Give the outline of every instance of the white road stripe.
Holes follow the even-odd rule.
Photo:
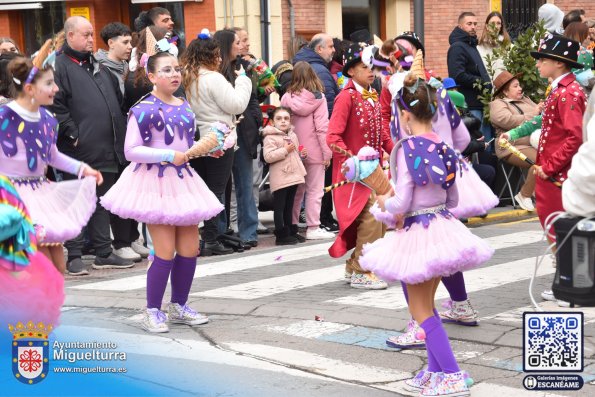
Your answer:
[[[353,325],[323,321],[303,320],[301,321],[281,326],[266,325],[261,327],[260,328],[266,331],[271,332],[286,334],[288,335],[310,339],[315,339],[325,335],[333,334],[337,332],[341,332],[354,327]]]
[[[534,296],[539,304],[540,308],[545,311],[554,312],[582,312],[584,315],[584,325],[588,324],[595,323],[595,307],[578,307],[574,308],[564,307],[560,307],[557,302],[547,301],[541,301],[541,297],[539,295],[541,291],[535,291]],[[483,320],[492,320],[500,322],[522,323],[523,319],[523,312],[533,312],[537,310],[532,306],[525,306],[480,318]]]
[[[292,275],[276,277],[192,294],[196,296],[241,299],[255,299],[296,289],[314,286],[336,281],[340,279],[342,274],[342,265],[328,268],[313,270]],[[261,254],[236,258],[214,263],[198,265],[194,278],[199,278],[229,273],[311,258],[325,255],[331,243],[325,243],[288,249],[283,251],[274,251]],[[145,288],[146,282],[146,274],[72,286],[69,289],[88,290],[119,291],[128,291]],[[521,245],[534,243],[541,240],[542,233],[538,231],[526,231],[490,237],[485,240],[495,249],[503,249]],[[386,296],[384,292],[372,291],[372,297]],[[388,290],[388,296],[395,294],[401,294],[393,289]],[[363,295],[365,300],[366,292],[350,299],[360,301],[357,297]],[[385,306],[390,304],[389,308],[394,308],[391,303],[386,302]],[[349,301],[350,297],[340,298]],[[367,305],[361,301],[359,305]]]
[[[194,278],[198,278],[229,273],[250,269],[257,268],[290,262],[328,254],[327,250],[332,243],[327,242],[320,244],[303,246],[298,248],[293,248],[280,251],[274,251],[256,255],[239,257],[214,263],[204,264],[200,264],[200,258]],[[146,274],[73,286],[69,287],[70,289],[89,290],[118,291],[127,291],[144,288],[146,287]]]
[[[535,257],[510,262],[465,272],[465,282],[468,293],[474,292],[496,287],[513,282],[527,280],[531,278],[534,271]],[[399,309],[406,308],[407,304],[401,289],[393,287],[383,291],[370,291],[354,295],[347,296],[327,301],[340,304],[381,308],[390,309]],[[551,259],[546,257],[540,267],[537,276],[552,274],[556,271],[551,264]],[[443,299],[449,296],[447,291],[441,284],[436,294],[436,299]]]
[[[247,300],[256,299],[297,289],[305,288],[332,282],[342,280],[344,265],[339,265],[322,269],[312,270],[291,275],[268,278],[246,283],[200,292],[189,294],[193,296],[221,298],[240,299]]]
[[[355,381],[365,383],[393,382],[410,378],[413,376],[411,373],[398,371],[393,369],[371,366],[355,363],[346,362],[307,352],[265,345],[234,342],[222,345],[231,350],[264,358],[277,362],[292,366],[323,375],[347,381]]]
[[[330,267],[303,272],[290,275],[270,278],[193,293],[192,296],[249,300],[287,292],[293,290],[315,286],[341,280],[343,265]],[[385,291],[370,291],[330,301],[343,304],[388,308],[403,308],[407,306],[401,291],[397,288],[391,288]],[[492,268],[481,269],[466,273],[472,275],[479,279],[477,285],[470,280],[468,284],[471,288],[477,287],[481,289],[488,288],[517,280],[520,274],[516,266],[528,268],[531,258],[501,265],[495,270],[489,270]],[[485,239],[489,244],[497,249],[503,249],[539,241],[541,233],[537,232],[525,232],[501,235]],[[541,269],[547,268],[552,266],[543,263]],[[485,272],[485,276],[473,272]]]
[[[62,325],[54,332],[59,340],[61,335],[85,335],[88,340],[117,342],[118,351],[146,356],[156,356],[171,359],[213,363],[283,373],[293,376],[334,381],[325,377],[276,364],[272,362],[241,355],[234,351],[225,350],[214,346],[209,342],[190,339],[182,339],[174,337],[158,336],[145,333],[140,334],[124,332],[103,328],[78,326]],[[66,340],[62,337],[61,341]]]

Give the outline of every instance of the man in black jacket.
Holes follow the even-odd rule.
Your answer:
[[[115,183],[119,165],[125,162],[123,147],[126,130],[126,118],[122,111],[122,96],[117,80],[108,69],[101,67],[92,54],[93,46],[93,26],[85,18],[76,16],[67,19],[64,26],[66,41],[61,54],[56,58],[55,71],[55,80],[60,90],[57,94],[51,109],[56,115],[59,122],[58,148],[62,152],[88,164],[101,171],[104,177],[104,183],[97,188],[97,197],[101,197]],[[111,247],[112,241],[110,237],[110,214],[98,202],[96,209],[88,223],[86,230],[96,254],[93,269],[133,267],[133,262],[114,255]],[[80,275],[89,274],[81,260],[85,231],[78,237],[65,243],[68,253],[67,271],[71,274]],[[65,175],[66,180],[77,176]]]
[[[465,96],[465,100],[472,115],[480,120],[483,120],[483,105],[477,96],[482,92],[473,86],[479,81],[491,87],[491,81],[478,50],[477,49],[477,17],[472,12],[463,12],[459,17],[457,26],[450,35],[449,40],[450,46],[447,54],[448,72],[450,77],[454,78],[460,87],[459,91]],[[482,132],[487,143],[491,138],[491,129],[482,122]]]

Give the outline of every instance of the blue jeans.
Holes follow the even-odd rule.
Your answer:
[[[240,138],[239,143],[240,147],[235,152],[232,170],[236,196],[238,233],[240,238],[244,241],[258,241],[257,233],[258,223],[258,211],[253,193],[253,159],[247,147]]]
[[[481,126],[480,130],[483,136],[484,136],[485,142],[489,142],[494,136],[493,129],[491,125],[484,120],[483,115],[483,111],[478,109],[470,109],[470,113],[475,117],[481,121]],[[487,149],[487,151],[493,152],[493,141]]]

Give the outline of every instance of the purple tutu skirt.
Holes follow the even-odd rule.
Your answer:
[[[427,229],[421,223],[414,223],[407,229],[400,229],[374,242],[365,245],[359,262],[363,268],[373,272],[382,279],[388,281],[400,280],[408,284],[417,284],[440,276],[444,277],[449,276],[459,271],[465,271],[477,267],[491,258],[494,251],[485,241],[471,233],[463,224],[452,216],[446,217],[438,214],[435,218],[430,221]]]
[[[88,222],[96,207],[96,178],[88,177],[78,180],[71,180],[59,182],[52,182],[40,177],[39,179],[30,178],[26,183],[24,178],[15,178],[11,180],[29,211],[33,223],[42,226],[45,230],[45,237],[40,244],[51,244],[62,243],[79,235]]]
[[[450,211],[456,218],[468,218],[485,214],[491,209],[498,205],[499,199],[485,183],[481,180],[479,176],[470,164],[465,159],[462,165],[460,161],[458,166],[462,167],[462,176],[459,172],[457,176],[455,186],[458,190],[459,201],[457,207],[450,209]]]
[[[124,218],[130,218],[142,223],[179,226],[191,226],[214,217],[222,211],[224,207],[199,176],[189,165],[180,171],[173,167],[161,167],[153,165],[131,163],[124,171],[116,183],[100,200],[101,204],[112,213]],[[159,176],[160,171],[163,175]],[[182,177],[178,176],[180,172]]]

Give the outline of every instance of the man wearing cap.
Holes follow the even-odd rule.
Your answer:
[[[465,97],[466,102],[471,113],[480,120],[483,120],[483,105],[478,96],[481,94],[481,90],[475,87],[476,82],[480,82],[486,84],[491,87],[491,80],[477,48],[478,42],[476,28],[477,30],[477,17],[472,12],[464,12],[459,16],[458,25],[452,32],[449,37],[450,46],[447,54],[448,74],[460,85],[459,90]],[[491,139],[491,129],[489,125],[482,125],[482,132],[487,142]]]
[[[390,154],[394,144],[389,134],[383,132],[381,127],[380,106],[378,100],[378,93],[370,86],[374,80],[374,73],[361,60],[362,47],[358,44],[353,44],[346,50],[343,73],[351,79],[337,97],[333,114],[330,120],[327,135],[327,142],[329,146],[333,144],[356,155],[363,146],[372,146],[381,156],[383,150]],[[359,263],[359,258],[364,244],[373,242],[382,237],[385,231],[383,224],[375,220],[369,210],[375,201],[375,193],[367,187],[358,183],[345,185],[334,190],[334,201],[340,230],[336,240],[329,250],[331,256],[337,258],[342,256],[350,250],[356,248],[346,263],[345,278],[353,288],[370,289],[387,289],[387,283],[377,278],[374,274],[362,269]],[[340,167],[347,157],[339,153],[333,153],[333,183],[344,180]]]

